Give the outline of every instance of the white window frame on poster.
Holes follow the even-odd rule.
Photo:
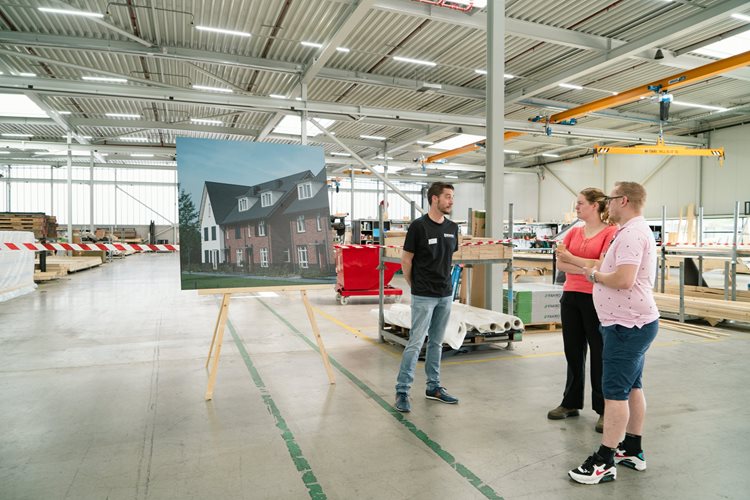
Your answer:
[[[298,191],[298,199],[302,200],[312,198],[312,184],[309,182],[305,183],[297,185]]]
[[[273,203],[273,197],[271,192],[266,192],[261,194],[261,207],[267,207],[272,205]]]
[[[239,199],[239,211],[242,212],[247,211],[249,208],[249,201],[247,197],[243,197]]]
[[[286,263],[290,263],[291,261],[291,254],[290,249],[286,249],[285,251],[284,249],[285,261]]]
[[[265,248],[265,247],[260,249],[260,267],[263,268],[268,268],[269,266],[268,253],[268,248]]]
[[[266,236],[266,232],[265,221],[259,221],[258,226],[258,236]]]
[[[306,246],[302,245],[297,247],[298,257],[298,261],[300,268],[307,269],[309,265],[308,260],[308,251]]]
[[[236,257],[237,261],[236,262],[238,267],[243,267],[243,248],[242,250],[241,248],[236,250]]]
[[[317,231],[322,231],[322,224],[321,215],[319,214],[317,214],[316,221],[316,225]]]
[[[305,231],[305,220],[304,215],[299,215],[297,218],[297,233],[304,233]]]

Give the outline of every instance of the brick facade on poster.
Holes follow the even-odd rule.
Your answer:
[[[292,272],[317,271],[323,274],[332,273],[335,268],[332,247],[334,232],[330,228],[327,187],[324,169],[317,177],[308,171],[247,188],[245,192],[234,200],[236,206],[220,225],[224,236],[224,262],[248,273],[263,273],[263,269],[274,268],[282,272]],[[268,196],[269,203],[260,203],[264,196]]]

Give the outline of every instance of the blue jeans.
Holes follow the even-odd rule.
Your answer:
[[[642,389],[642,376],[645,360],[645,354],[658,332],[658,319],[645,325],[641,328],[636,327],[630,328],[620,325],[600,326],[603,342],[603,378],[602,383],[604,398],[610,400],[627,400],[632,389]]]
[[[411,327],[408,343],[404,350],[397,380],[396,393],[408,393],[414,378],[414,374],[419,354],[427,335],[428,339],[425,362],[425,370],[427,381],[427,390],[432,391],[440,386],[440,365],[444,335],[450,314],[453,296],[439,298],[413,295],[411,305]]]

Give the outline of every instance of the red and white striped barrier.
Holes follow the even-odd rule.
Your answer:
[[[706,242],[698,244],[697,243],[679,242],[668,242],[662,246],[672,247],[672,246],[695,247],[730,247],[734,245],[731,243],[722,243]],[[750,244],[738,244],[736,248],[750,248]]]
[[[403,248],[403,245],[388,245],[370,244],[364,245],[352,244],[344,245],[338,244],[333,247],[339,249],[353,249],[376,248]],[[486,245],[509,244],[513,241],[506,239],[504,240],[485,240],[473,242],[469,241],[460,244],[459,246],[471,246]]]
[[[94,251],[98,250],[111,251],[127,251],[132,250],[138,252],[179,252],[179,245],[130,244],[114,243],[110,244],[96,243],[87,244],[53,243],[0,243],[0,251],[6,250],[51,251]]]

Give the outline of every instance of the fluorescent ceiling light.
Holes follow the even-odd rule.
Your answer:
[[[108,117],[117,118],[133,118],[137,119],[142,117],[138,114],[117,113],[106,113],[107,118]]]
[[[0,154],[10,154],[10,152],[8,151],[0,151]]]
[[[469,144],[473,144],[485,139],[485,136],[466,134],[461,134],[443,141],[441,141],[432,145],[432,149],[445,150],[452,150]]]
[[[69,111],[57,111],[58,114],[63,115],[68,115],[73,114]]]
[[[404,167],[402,167],[388,166],[388,172],[391,173],[396,173],[404,169]],[[371,168],[377,172],[382,174],[386,171],[383,165],[376,165]]]
[[[223,125],[223,122],[219,120],[208,119],[198,118],[192,118],[189,120],[193,123],[199,124],[218,125]]]
[[[722,59],[736,55],[745,52],[750,45],[750,30],[744,32],[694,50],[690,52],[715,58]]]
[[[269,94],[269,97],[277,99],[286,99],[287,97],[283,95],[277,94]]]
[[[7,137],[26,138],[32,138],[34,134],[14,133],[4,133],[0,134],[3,137]]]
[[[192,88],[198,90],[202,90],[218,92],[229,93],[233,93],[233,89],[215,87],[199,85],[192,85]]]
[[[119,140],[125,142],[150,142],[152,141],[148,138],[144,137],[130,137],[124,136],[126,137],[120,137]]]
[[[428,66],[433,67],[437,66],[437,63],[429,61],[415,59],[397,56],[394,56],[393,59],[397,61]]]
[[[26,77],[36,77],[37,75],[36,73],[30,72],[20,72],[16,73],[17,76]]]
[[[735,13],[730,16],[732,17],[739,20],[747,22],[750,22],[750,16],[742,14],[736,13]]]
[[[338,47],[335,49],[339,52],[344,53],[349,53],[350,51],[350,49],[345,47]]]
[[[382,136],[364,135],[360,135],[360,138],[365,139],[373,140],[378,141],[385,141],[386,139],[387,138]]]
[[[28,97],[24,95],[16,94],[0,94],[0,116],[27,117],[37,118],[41,117],[46,118],[50,116]]]
[[[448,179],[458,179],[458,176],[450,175],[445,175],[444,177]]]
[[[347,153],[339,152],[333,152],[329,153],[330,156],[345,157],[351,157],[351,154]]]
[[[481,75],[487,75],[487,70],[479,69],[475,69],[474,72]],[[510,79],[515,78],[515,76],[510,74],[504,73],[504,78],[506,79]]]
[[[204,26],[196,26],[195,28],[198,30],[218,33],[244,37],[249,37],[253,36],[250,33],[224,29],[208,27]]]
[[[144,153],[131,153],[130,156],[133,157],[154,157],[154,154]]]
[[[480,9],[486,7],[488,0],[451,0],[450,3],[462,5],[466,6],[470,5],[474,8]]]
[[[565,88],[577,90],[583,90],[583,87],[578,85],[571,84],[565,83],[560,83],[559,86]]]
[[[94,137],[86,135],[85,136],[77,135],[76,136],[74,133],[73,138],[78,137],[84,139],[91,139]],[[68,136],[64,135],[60,137],[63,139],[67,139],[67,137]]]
[[[290,135],[301,136],[301,118],[298,116],[290,115],[286,115],[273,130],[273,133]],[[308,120],[307,125],[307,137],[314,137],[323,133],[314,123]],[[328,128],[335,120],[317,118],[316,121],[320,122],[323,127]]]
[[[65,149],[55,150],[39,151],[34,153],[35,156],[67,156],[69,150]],[[87,151],[82,151],[70,150],[71,156],[82,157],[89,157],[91,153]]]
[[[92,81],[107,82],[122,83],[126,83],[128,80],[124,78],[110,77],[87,76],[83,76],[81,80]]]
[[[382,160],[382,159],[393,160],[394,158],[390,156],[385,157],[381,154],[375,157],[375,159]]]
[[[558,158],[560,157],[560,155],[549,153],[542,153],[542,155],[543,157]]]
[[[510,150],[504,149],[504,153],[507,154],[520,154],[520,151],[514,150]]]
[[[728,108],[699,104],[673,100],[671,104],[704,109],[718,111],[722,112],[728,110]]]
[[[300,41],[301,45],[308,47],[318,48],[322,48],[324,46],[321,44],[312,42],[304,41]]]
[[[426,177],[428,175],[425,173],[412,173],[409,175],[416,176]]]
[[[431,141],[427,141],[419,140],[415,143],[422,145],[431,145],[435,144]]]
[[[99,13],[84,11],[73,10],[52,8],[44,7],[38,7],[39,11],[47,13],[67,15],[73,15],[87,17],[98,18],[102,18],[105,16]]]

